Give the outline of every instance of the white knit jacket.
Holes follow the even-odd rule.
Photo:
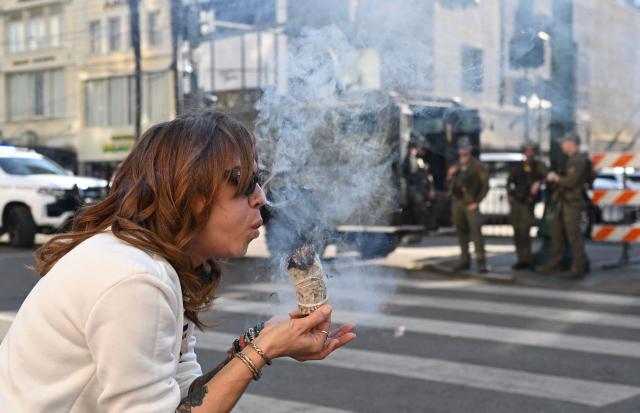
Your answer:
[[[202,374],[194,352],[195,340],[192,323],[185,326],[182,295],[178,276],[169,263],[161,257],[143,251],[117,238],[111,232],[104,232],[83,242],[59,260],[47,275],[36,284],[22,305],[0,347],[0,412],[83,412],[153,413],[174,411],[193,380]]]

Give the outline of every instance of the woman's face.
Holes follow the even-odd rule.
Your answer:
[[[198,265],[207,259],[244,256],[251,241],[259,236],[259,228],[262,224],[260,209],[265,204],[265,194],[260,186],[256,185],[254,191],[248,196],[242,195],[235,197],[236,187],[230,182],[224,184],[215,197],[211,213],[205,227],[195,238],[189,253],[194,265]],[[199,212],[197,206],[195,212]]]

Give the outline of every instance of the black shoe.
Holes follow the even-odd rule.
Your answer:
[[[585,278],[586,272],[587,271],[581,270],[572,269],[569,274],[564,277],[566,278],[576,280],[581,280]]]
[[[478,263],[477,265],[477,269],[478,273],[479,273],[483,274],[488,272],[487,268],[485,263]]]
[[[541,273],[548,274],[559,272],[561,271],[561,270],[560,266],[548,264],[536,268],[536,271]]]
[[[511,269],[516,270],[528,269],[532,266],[528,263],[519,261],[513,265],[512,265]]]
[[[453,271],[458,271],[469,270],[470,268],[470,263],[468,262],[460,262],[454,266]]]

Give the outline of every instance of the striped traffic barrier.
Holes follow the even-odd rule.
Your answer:
[[[640,155],[637,153],[617,153],[600,152],[592,154],[592,162],[595,169],[605,168],[626,167],[636,168],[640,169]]]
[[[592,240],[596,241],[619,242],[627,243],[634,242],[640,242],[640,224],[626,225],[595,224],[592,229]]]
[[[602,269],[611,269],[634,263],[630,256],[630,244],[640,242],[640,223],[627,222],[614,225],[608,224],[597,224],[592,227],[591,239],[597,241],[622,243],[622,253],[619,262],[602,265]],[[594,189],[591,202],[601,207],[614,206],[620,207],[635,206],[640,206],[640,191],[625,189],[615,189],[611,190]],[[592,162],[594,169],[611,168],[629,168],[640,169],[640,155],[636,153],[615,153],[601,152],[592,154]]]
[[[623,190],[598,190],[593,190],[592,199],[592,203],[596,205],[607,206],[607,205],[630,206],[640,206],[640,191],[623,189]]]

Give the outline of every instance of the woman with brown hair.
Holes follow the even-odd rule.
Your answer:
[[[250,242],[259,235],[260,209],[266,200],[258,179],[253,136],[241,125],[219,112],[185,116],[152,127],[146,131],[118,170],[109,196],[100,203],[84,208],[74,220],[72,232],[53,237],[36,254],[36,271],[42,276],[22,305],[0,348],[0,411],[24,412],[229,412],[252,380],[260,378],[261,369],[275,358],[288,356],[300,361],[323,358],[356,337],[351,323],[329,333],[332,309],[325,305],[306,318],[294,313],[285,321],[274,319],[247,332],[232,344],[227,360],[203,376],[195,354],[194,328],[206,327],[198,315],[209,307],[222,274],[216,259],[243,256]]]

